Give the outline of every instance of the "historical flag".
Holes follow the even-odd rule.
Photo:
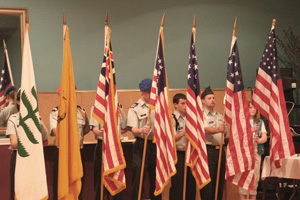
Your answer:
[[[255,85],[252,102],[253,106],[258,109],[259,112],[269,120],[269,125],[271,133],[270,146],[270,157],[271,169],[278,168],[281,166],[280,160],[291,156],[295,154],[295,150],[290,128],[287,112],[281,77],[278,62],[276,43],[275,31],[275,27],[272,26],[264,52],[260,64]]]
[[[29,37],[29,26],[26,24],[24,39],[24,43],[22,65],[21,91],[20,106],[20,119],[18,129],[18,142],[15,175],[15,193],[16,199],[48,199],[48,195],[46,175],[44,156],[40,122],[40,117],[38,107],[38,103],[32,59]]]
[[[186,125],[185,125],[187,141],[186,144],[186,163],[191,169],[191,171],[196,181],[197,188],[200,189],[210,182],[209,170],[208,165],[206,145],[204,127],[202,108],[202,104],[200,94],[200,86],[198,76],[198,69],[196,53],[195,46],[195,38],[196,28],[192,28],[192,32],[189,57],[188,74],[187,96],[186,119]]]
[[[172,121],[169,98],[169,90],[165,65],[164,58],[164,43],[163,28],[161,25],[159,34],[157,52],[154,70],[154,72],[151,93],[150,97],[149,108],[155,110],[154,135],[154,141],[157,147],[156,170],[156,186],[154,194],[158,195],[162,193],[165,187],[169,183],[172,176],[176,174],[176,170],[175,165],[177,162],[177,157],[176,146]]]
[[[4,97],[4,94],[6,90],[9,86],[13,85],[13,82],[10,69],[8,57],[7,51],[5,48],[5,52],[4,61],[2,67],[1,73],[0,88],[0,111],[8,105],[8,103],[6,103],[6,97]]]
[[[225,117],[226,121],[230,124],[230,130],[229,143],[227,147],[226,164],[226,179],[235,184],[248,190],[253,190],[254,186],[254,151],[253,138],[251,130],[249,111],[247,98],[245,93],[239,57],[237,42],[237,38],[233,35],[231,46],[231,52],[228,61],[227,82],[226,86]]]
[[[80,193],[81,189],[81,178],[83,175],[83,169],[81,160],[78,128],[77,121],[77,109],[75,88],[75,84],[72,60],[71,54],[69,34],[69,29],[65,24],[64,26],[66,31],[64,37],[63,61],[60,92],[58,112],[57,127],[57,141],[59,148],[58,177],[58,199],[68,200],[69,199],[77,199]]]
[[[93,114],[93,117],[99,121],[103,125],[104,129],[103,141],[102,146],[102,154],[103,176],[104,184],[111,194],[114,195],[126,188],[125,177],[124,169],[126,168],[126,164],[121,143],[120,141],[118,125],[118,101],[116,84],[114,62],[113,53],[111,44],[110,39],[110,34],[111,30],[106,25],[105,30],[105,46],[103,62],[99,79]]]

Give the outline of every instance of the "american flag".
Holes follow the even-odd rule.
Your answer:
[[[120,140],[118,130],[118,102],[116,84],[114,62],[112,49],[110,39],[110,34],[111,30],[106,26],[106,35],[104,55],[103,62],[99,79],[93,114],[93,117],[99,121],[104,127],[103,143],[102,148],[102,162],[103,168],[104,184],[111,194],[114,195],[126,188],[124,169],[126,165],[125,159],[123,155],[123,151]]]
[[[226,179],[235,184],[248,190],[253,190],[254,186],[254,148],[250,122],[249,109],[246,94],[244,88],[239,56],[237,42],[237,38],[233,36],[230,55],[228,61],[227,82],[226,86],[225,117],[226,121],[231,125],[230,130],[229,143],[227,147],[226,166]]]
[[[254,90],[252,102],[253,106],[257,108],[259,112],[269,120],[269,125],[271,133],[270,146],[270,157],[271,169],[278,168],[281,166],[280,159],[288,157],[295,154],[295,150],[290,129],[285,100],[278,62],[277,55],[275,32],[274,26],[273,26],[269,35],[267,43],[264,50],[263,55],[258,72]]]
[[[163,34],[163,29],[161,26],[160,31],[157,52],[153,78],[152,90],[150,98],[149,107],[150,109],[154,109],[155,111],[154,134],[157,147],[156,172],[156,186],[154,194],[157,195],[161,194],[163,192],[164,188],[169,182],[171,177],[176,174],[176,170],[175,165],[177,162],[177,157],[176,146],[173,129],[169,98],[169,90],[168,86],[166,70],[164,60],[164,52],[163,43],[164,39]]]
[[[5,53],[4,60],[1,72],[0,89],[0,111],[8,105],[6,102],[6,97],[4,97],[4,94],[7,88],[12,85],[12,82],[10,73],[8,64],[7,55]]]
[[[208,165],[207,154],[203,121],[202,104],[200,96],[200,86],[198,77],[198,69],[196,53],[195,46],[195,33],[197,29],[193,28],[192,32],[189,57],[188,74],[187,96],[186,121],[186,131],[187,135],[186,154],[186,164],[190,167],[199,189],[203,188],[206,184],[210,182],[209,170]]]

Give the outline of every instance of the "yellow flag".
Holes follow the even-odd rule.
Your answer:
[[[75,87],[74,75],[73,68],[70,45],[69,34],[69,30],[66,25],[66,30],[64,38],[64,48],[62,73],[61,82],[60,94],[59,101],[57,133],[57,138],[59,149],[58,181],[58,199],[61,200],[77,199],[80,193],[81,187],[81,178],[83,175],[83,170],[81,160],[78,129],[77,120],[77,111]]]

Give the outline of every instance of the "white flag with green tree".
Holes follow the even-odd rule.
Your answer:
[[[15,193],[16,199],[20,200],[24,199],[29,200],[33,200],[48,199],[48,193],[44,157],[40,121],[40,117],[38,109],[38,103],[32,59],[29,38],[29,26],[26,25],[24,40],[22,63],[21,93],[20,100],[20,120],[18,130],[18,139],[17,156],[15,174]]]

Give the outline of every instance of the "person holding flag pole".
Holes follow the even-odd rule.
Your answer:
[[[121,121],[119,119],[119,108],[116,83],[114,60],[110,35],[111,31],[108,25],[108,15],[106,12],[105,29],[105,45],[103,62],[99,79],[96,98],[92,115],[93,117],[98,123],[93,123],[93,131],[96,135],[101,137],[102,141],[98,140],[97,148],[102,147],[102,155],[98,155],[95,165],[100,172],[95,172],[95,179],[95,198],[98,198],[103,199],[104,195],[104,185],[113,197],[113,199],[122,199],[123,197],[121,191],[126,188],[125,175],[124,171],[126,164],[120,139],[120,135],[122,131],[120,125]],[[122,128],[126,129],[125,125],[123,122],[124,127]],[[101,153],[100,148],[97,152]],[[101,193],[99,193],[99,184]]]

